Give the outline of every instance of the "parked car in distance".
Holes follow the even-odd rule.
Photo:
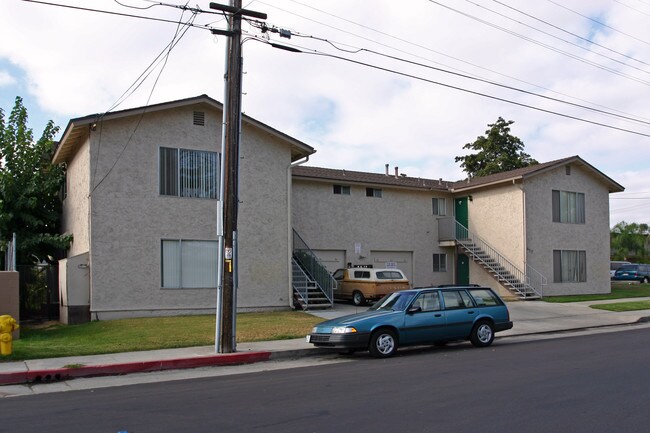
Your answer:
[[[344,269],[339,269],[334,272],[333,277],[337,282],[337,287],[334,292],[334,297],[338,299],[351,300],[356,306],[365,305],[368,300],[378,300],[387,294],[395,291],[409,289],[410,285],[409,281],[401,270],[397,269],[357,268],[348,268]]]
[[[330,348],[349,353],[368,349],[374,357],[388,357],[393,355],[399,347],[406,346],[432,344],[442,344],[452,341],[469,340],[476,347],[489,346],[493,341],[495,333],[509,329],[513,326],[507,306],[491,288],[471,286],[454,286],[411,289],[388,294],[367,311],[326,321],[315,326],[306,341],[318,347]]]
[[[632,264],[628,261],[610,261],[610,276],[612,279],[615,275],[616,270],[617,270],[623,265]]]
[[[629,264],[620,266],[616,271],[613,280],[618,281],[637,281],[642,283],[646,283],[650,282],[650,265],[644,264]]]

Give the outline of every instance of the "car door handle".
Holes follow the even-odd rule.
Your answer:
[[[468,314],[474,314],[474,312],[475,311],[471,310],[466,313]]]
[[[435,314],[434,317],[442,317],[442,314],[438,313],[439,314]]]

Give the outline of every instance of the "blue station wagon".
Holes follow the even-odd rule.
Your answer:
[[[454,286],[412,289],[389,294],[380,300],[367,311],[326,321],[315,326],[311,334],[307,336],[307,341],[317,347],[330,348],[349,353],[359,350],[369,350],[374,357],[388,357],[393,355],[400,346],[432,344],[441,344],[452,341],[469,340],[476,347],[489,346],[493,341],[495,332],[511,329],[513,325],[506,305],[490,288],[470,286]]]

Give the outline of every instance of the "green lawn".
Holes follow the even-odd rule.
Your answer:
[[[215,315],[203,315],[201,316],[185,316],[97,321],[79,325],[69,325],[53,324],[46,326],[30,328],[26,326],[21,328],[21,339],[13,341],[13,354],[8,356],[0,356],[0,362],[47,358],[172,348],[213,345],[215,332]],[[324,320],[306,313],[290,312],[241,313],[237,315],[237,328],[236,333],[238,342],[266,341],[299,338],[308,334],[313,326]]]
[[[613,284],[612,286],[611,293],[606,294],[586,295],[558,296],[546,297],[542,299],[547,302],[555,302],[560,303],[577,302],[602,300],[619,299],[639,297],[650,297],[650,284],[637,284],[633,285],[621,284]]]
[[[603,310],[617,312],[633,311],[642,310],[646,310],[650,309],[650,301],[637,301],[635,302],[624,302],[616,303],[600,304],[590,305],[590,308]]]

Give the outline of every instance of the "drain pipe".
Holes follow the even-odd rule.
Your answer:
[[[294,308],[293,295],[293,281],[292,274],[293,276],[292,265],[293,241],[292,210],[292,168],[298,166],[305,164],[309,161],[309,155],[307,155],[304,160],[300,160],[287,166],[287,212],[288,230],[287,234],[288,244],[289,247],[287,253],[288,262],[289,290],[289,304],[292,309]]]

